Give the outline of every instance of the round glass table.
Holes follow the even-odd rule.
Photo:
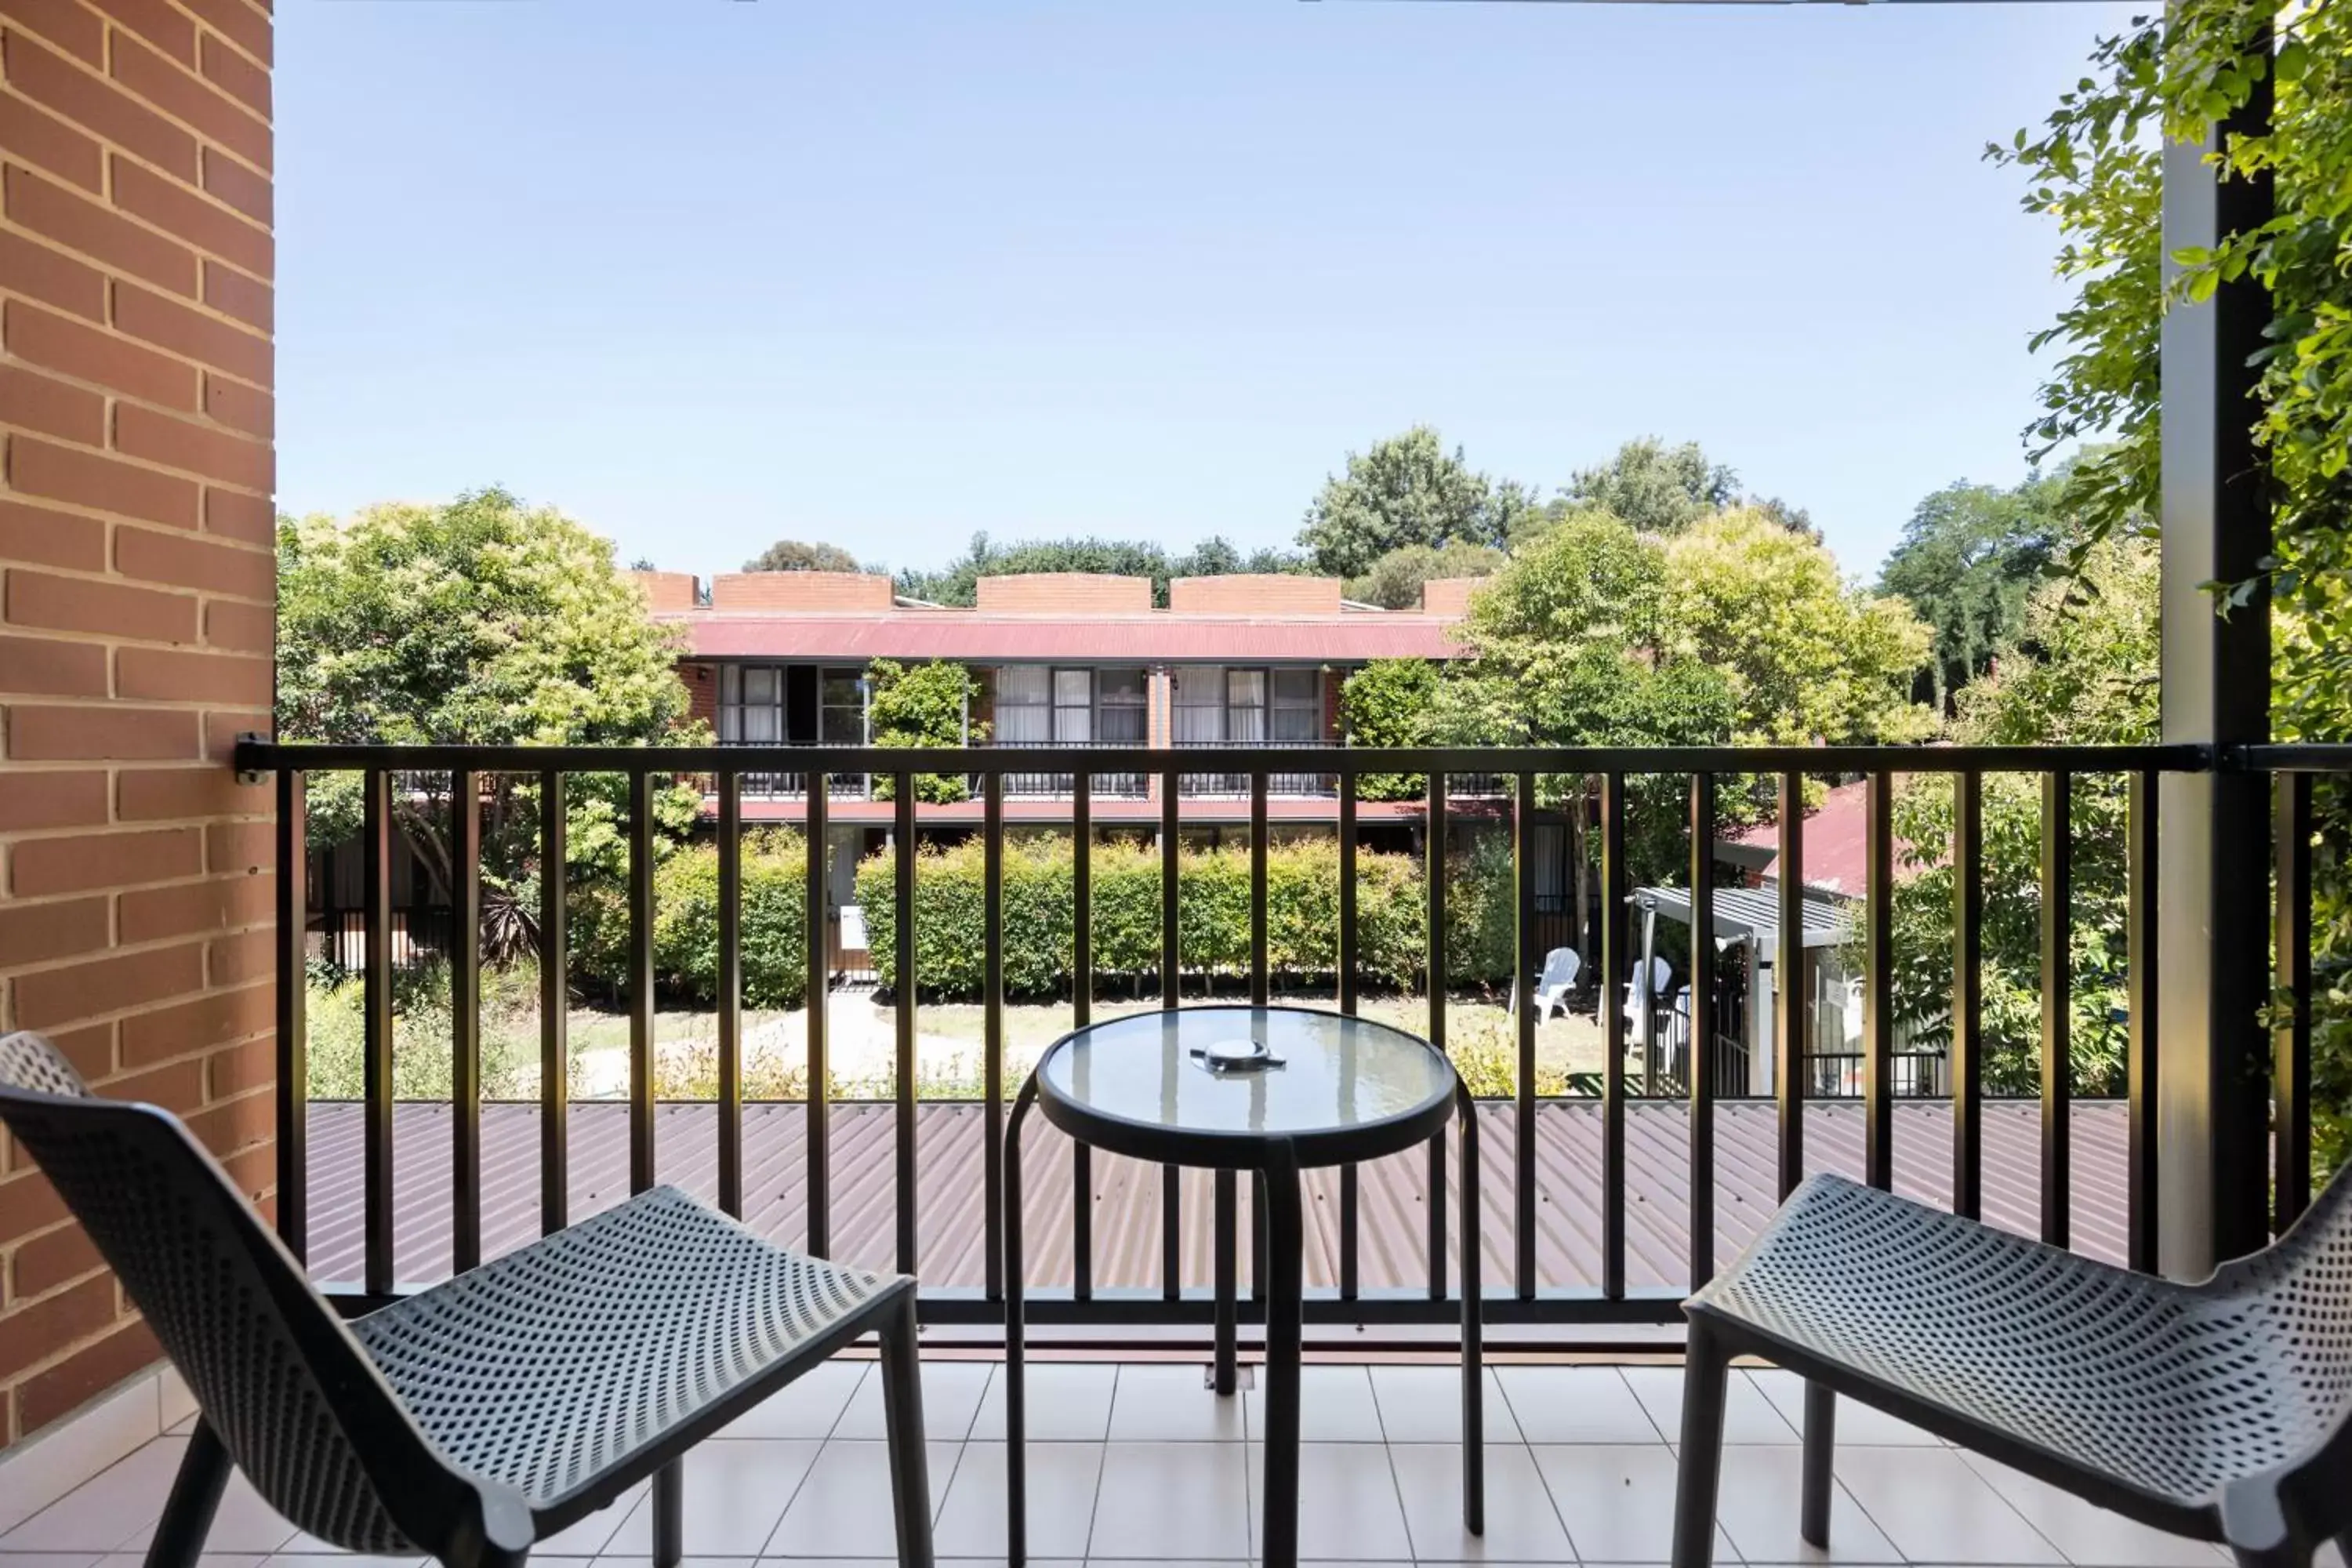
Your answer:
[[[1298,1399],[1304,1299],[1299,1171],[1380,1158],[1428,1143],[1460,1112],[1465,1522],[1474,1534],[1483,1531],[1483,1463],[1477,1251],[1476,1123],[1467,1095],[1445,1055],[1428,1042],[1387,1025],[1325,1011],[1263,1005],[1202,1005],[1134,1015],[1077,1029],[1048,1047],[1017,1097],[1007,1126],[1004,1164],[1009,1559],[1015,1568],[1025,1560],[1024,1354],[1020,1129],[1031,1106],[1077,1142],[1143,1161],[1216,1170],[1213,1387],[1221,1397],[1234,1392],[1238,1310],[1235,1260],[1236,1172],[1257,1177],[1265,1232],[1265,1477],[1262,1558],[1268,1568],[1292,1568],[1297,1558]]]

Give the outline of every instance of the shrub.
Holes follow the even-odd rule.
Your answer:
[[[394,1047],[392,1084],[396,1100],[447,1100],[452,1090],[452,1009],[448,966],[436,961],[393,974]],[[527,962],[501,969],[485,968],[479,984],[482,1095],[488,1100],[529,1099],[537,1094],[540,1074],[537,964]],[[318,1100],[358,1100],[364,1089],[364,983],[360,977],[314,973],[310,979],[306,1006],[310,1094]],[[582,1047],[574,1040],[572,1051],[575,1070]]]
[[[743,1001],[746,1006],[770,1008],[795,1006],[805,997],[805,839],[795,831],[762,828],[745,835],[741,861],[741,945]],[[670,999],[709,1005],[718,995],[719,877],[717,845],[700,842],[681,848],[655,868],[654,958],[657,986]],[[569,905],[569,947],[574,981],[615,996],[626,994],[630,917],[625,889],[600,886],[572,890]]]
[[[1070,988],[1074,946],[1070,845],[1065,837],[1008,840],[1003,869],[1005,987],[1008,997],[1053,995]],[[942,998],[978,997],[985,984],[983,846],[974,839],[948,847],[922,846],[915,872],[916,970],[921,992]],[[1336,840],[1313,838],[1269,846],[1267,873],[1267,957],[1272,974],[1294,982],[1333,975],[1338,959],[1339,857]],[[1249,857],[1245,847],[1183,851],[1180,858],[1180,942],[1183,970],[1197,976],[1245,975],[1250,968]],[[1160,856],[1157,848],[1130,843],[1097,844],[1091,852],[1094,966],[1097,976],[1157,973],[1160,961]],[[1357,913],[1360,976],[1372,985],[1411,986],[1421,977],[1426,956],[1426,899],[1420,862],[1413,857],[1362,850],[1357,856]],[[1513,952],[1508,847],[1484,839],[1454,858],[1448,907],[1449,969],[1454,981],[1507,982]],[[878,976],[885,986],[896,984],[895,863],[887,849],[861,863],[856,879]]]

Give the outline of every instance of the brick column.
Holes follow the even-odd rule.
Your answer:
[[[144,1099],[180,1112],[257,1202],[270,1201],[273,1086],[268,791],[237,786],[225,761],[236,732],[269,726],[274,583],[270,16],[263,0],[0,0],[0,436],[5,462],[0,516],[0,1026],[47,1032],[107,1094]],[[156,1345],[23,1152],[0,1143],[0,1442],[15,1442],[152,1362]]]

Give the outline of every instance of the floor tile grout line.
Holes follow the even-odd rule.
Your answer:
[[[1955,1454],[1963,1467],[2010,1510],[2065,1563],[2074,1564],[2075,1560],[2064,1548],[2048,1535],[1981,1470],[1969,1461],[1972,1451],[1954,1444],[1949,1450]],[[1990,1456],[1976,1456],[1992,1463]]]

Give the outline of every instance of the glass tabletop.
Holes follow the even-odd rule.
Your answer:
[[[1055,1047],[1039,1065],[1040,1091],[1087,1116],[1170,1134],[1213,1139],[1313,1138],[1423,1119],[1450,1106],[1455,1080],[1451,1066],[1430,1044],[1390,1026],[1326,1012],[1285,1007],[1202,1006],[1136,1015],[1090,1026]],[[1260,1042],[1278,1065],[1242,1070],[1212,1071],[1200,1056],[1248,1046]]]

